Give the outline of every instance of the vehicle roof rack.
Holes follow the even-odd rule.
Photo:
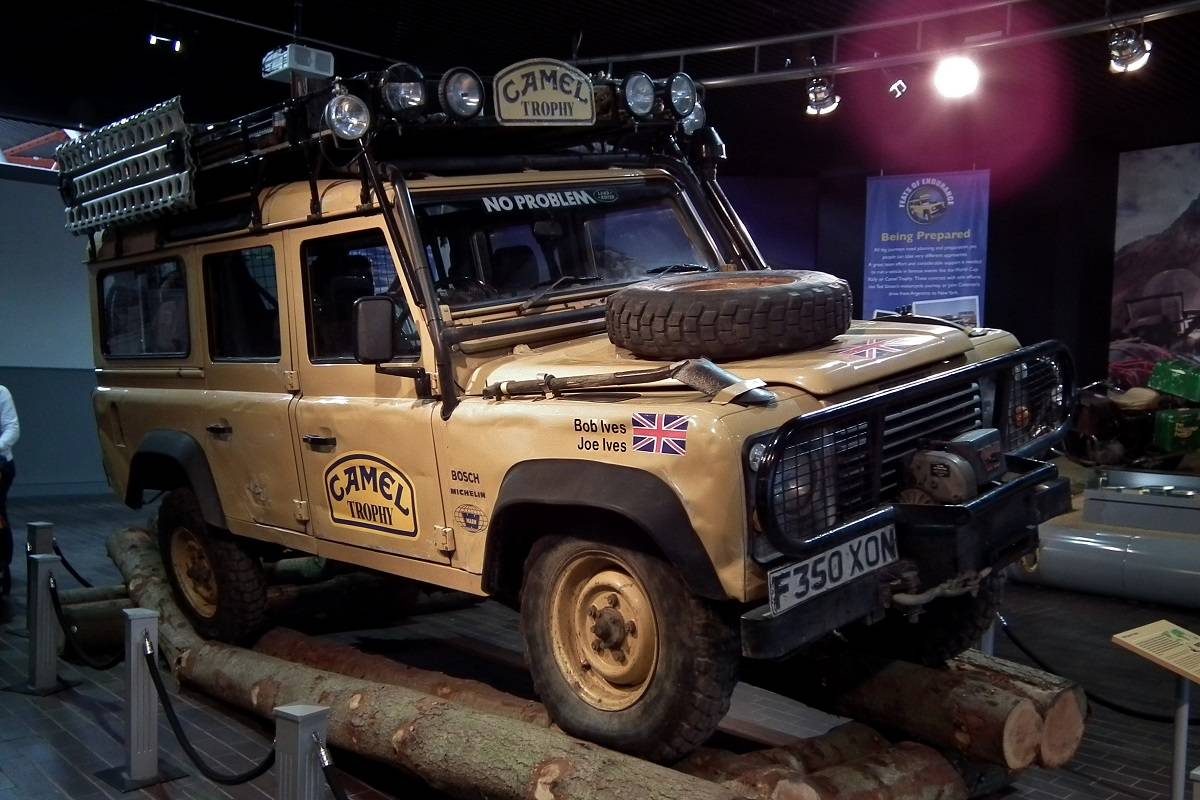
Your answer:
[[[512,75],[541,82],[536,88],[560,100],[530,102],[533,113],[573,113],[568,106],[581,100],[591,105],[588,118],[523,120],[511,99],[492,98],[486,114],[482,79],[459,67],[436,81],[426,79],[406,64],[344,80],[335,79],[330,86],[225,122],[197,125],[186,122],[179,97],[95,130],[59,147],[60,189],[66,208],[66,229],[78,235],[202,209],[233,197],[250,195],[252,226],[260,220],[257,198],[263,188],[285,182],[307,180],[313,193],[313,214],[321,213],[316,184],[318,177],[362,175],[355,162],[365,148],[375,161],[396,164],[403,172],[458,171],[507,164],[552,163],[547,157],[598,163],[607,152],[617,162],[622,154],[653,154],[661,140],[687,128],[684,117],[672,109],[672,96],[681,74],[657,83],[636,72],[622,82],[605,75],[587,76],[565,63],[535,58],[498,72],[495,82],[516,97]],[[455,116],[453,105],[439,99],[440,109],[429,95],[446,96],[447,77],[466,73],[478,84],[478,109],[471,117]],[[331,129],[331,110],[339,100],[357,104],[370,121],[360,144]],[[406,85],[419,102],[397,111],[388,86],[400,66],[406,70]],[[627,85],[637,75],[653,90],[651,110],[636,115]]]

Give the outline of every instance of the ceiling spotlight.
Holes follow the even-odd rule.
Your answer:
[[[976,91],[980,78],[980,70],[974,61],[967,57],[962,55],[945,57],[938,63],[933,78],[934,86],[943,97],[955,99],[965,97]]]
[[[1109,67],[1110,72],[1117,73],[1132,72],[1141,69],[1148,61],[1152,43],[1130,28],[1121,28],[1113,31],[1108,42],[1110,61]]]
[[[807,91],[808,102],[805,114],[812,115],[824,115],[834,112],[842,99],[834,93],[832,80],[824,76],[819,76],[808,80]]]

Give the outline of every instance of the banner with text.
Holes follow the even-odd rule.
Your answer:
[[[969,326],[982,326],[986,267],[989,171],[983,170],[928,175],[887,176],[868,178],[863,313],[866,318],[910,307],[913,314],[940,317]]]

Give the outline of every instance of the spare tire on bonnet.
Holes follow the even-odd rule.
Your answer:
[[[765,271],[709,273],[665,276],[623,288],[608,298],[606,316],[608,336],[613,343],[645,358],[669,360],[704,357],[719,361],[746,359],[795,351],[825,343],[848,329],[853,298],[847,282],[821,271],[771,270]]]

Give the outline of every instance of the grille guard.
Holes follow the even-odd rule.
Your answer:
[[[1066,346],[1053,340],[1025,347],[985,361],[960,367],[938,375],[917,380],[797,417],[780,427],[771,438],[754,482],[756,516],[772,546],[780,553],[792,557],[806,557],[888,523],[912,518],[913,514],[968,521],[976,514],[985,513],[990,503],[1055,476],[1056,468],[1028,458],[1060,440],[1066,433],[1074,400],[1073,366]],[[991,419],[981,420],[984,426],[999,428],[1007,445],[1011,438],[1007,422],[1013,398],[1021,392],[1013,375],[1015,368],[1049,358],[1058,368],[1063,397],[1061,418],[1053,429],[1007,450],[1006,457],[1009,472],[1020,476],[1000,484],[967,503],[953,506],[906,506],[884,502],[878,499],[885,416],[901,402],[911,405],[963,387],[973,381],[990,378],[995,380],[996,395]],[[773,485],[782,454],[793,443],[817,437],[823,429],[867,423],[867,463],[871,465],[872,506],[836,520],[833,524],[805,535],[782,529],[774,509]]]

